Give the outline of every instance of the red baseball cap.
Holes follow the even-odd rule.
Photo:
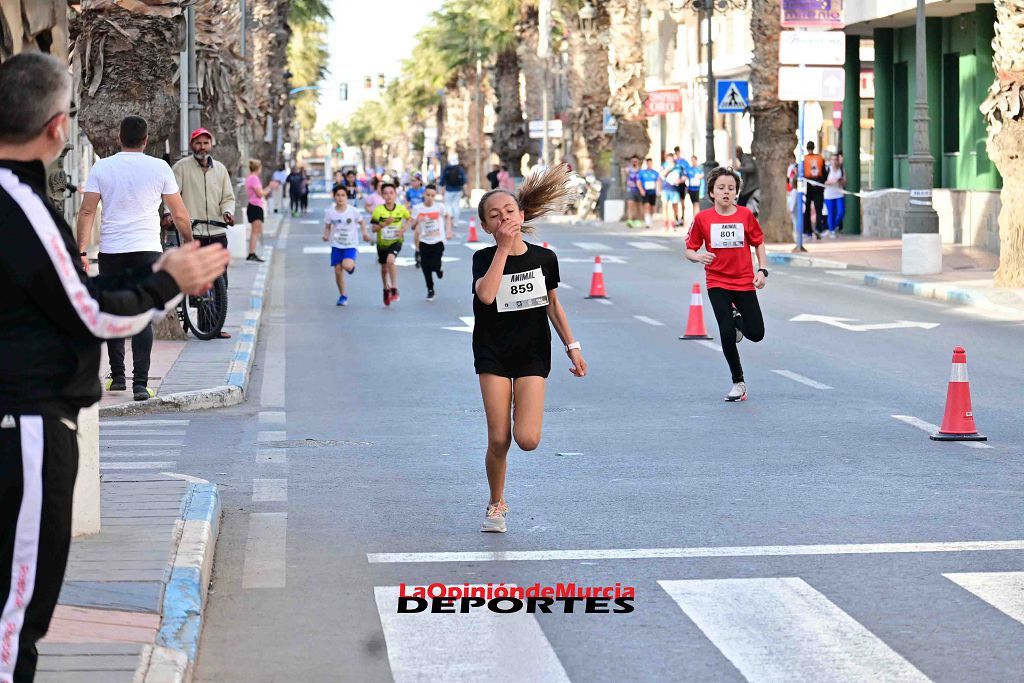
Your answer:
[[[191,133],[189,140],[190,143],[200,136],[203,135],[210,137],[211,141],[215,143],[215,140],[213,134],[205,128],[199,128]]]

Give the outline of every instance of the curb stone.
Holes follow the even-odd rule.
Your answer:
[[[144,649],[134,680],[143,683],[187,683],[191,680],[197,656],[221,515],[218,485],[200,480],[190,483],[182,503],[182,513],[176,524],[177,543],[172,567],[164,590],[161,621],[155,644]]]
[[[844,262],[797,254],[773,252],[768,252],[768,263],[775,265],[785,265],[797,267],[824,268],[838,270],[844,270],[850,267]]]
[[[1020,314],[1019,310],[992,302],[988,297],[981,293],[938,282],[922,282],[905,279],[897,275],[889,275],[872,272],[853,272],[848,271],[831,273],[840,277],[854,280],[866,286],[891,290],[919,297],[944,301],[1002,313]]]
[[[245,313],[239,337],[223,385],[214,387],[157,396],[143,401],[135,401],[101,407],[99,411],[100,417],[117,417],[166,412],[179,412],[232,406],[244,402],[255,354],[255,350],[264,304],[270,269],[273,263],[274,247],[263,247],[264,264],[260,264],[249,298],[248,309]]]

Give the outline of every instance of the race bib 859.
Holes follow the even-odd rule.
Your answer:
[[[546,282],[541,267],[530,271],[503,275],[496,299],[498,313],[531,309],[548,305],[549,301],[547,293]]]

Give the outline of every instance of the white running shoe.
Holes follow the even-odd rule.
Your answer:
[[[730,402],[743,401],[747,399],[746,387],[745,382],[741,382],[737,383],[734,383],[731,390],[726,396],[724,400]]]
[[[481,529],[482,532],[505,533],[507,529],[505,516],[508,511],[508,506],[503,500],[497,504],[490,504],[487,508],[484,522]]]

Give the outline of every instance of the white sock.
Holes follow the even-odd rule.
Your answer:
[[[649,227],[651,224],[651,215],[649,214],[645,214],[645,224]]]

